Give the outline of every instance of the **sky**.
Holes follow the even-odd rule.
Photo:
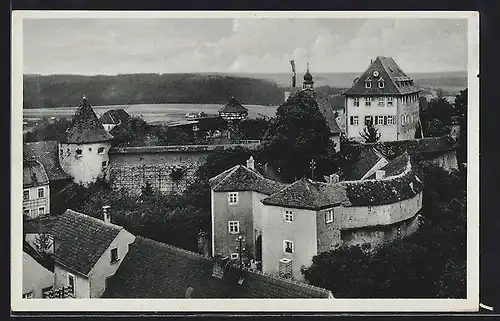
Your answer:
[[[363,72],[375,56],[392,56],[405,72],[467,71],[467,19],[404,18],[398,19],[374,18],[364,19],[330,18],[301,18],[297,19],[279,18],[258,19],[254,18],[221,19],[217,18],[75,18],[45,19],[25,19],[23,25],[23,62],[25,74],[100,74],[210,72],[227,73],[232,72],[281,73],[290,71],[290,60],[295,59],[298,73],[306,69],[306,63],[310,64],[311,72]]]

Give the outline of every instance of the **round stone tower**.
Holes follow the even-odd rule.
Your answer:
[[[73,117],[64,139],[60,141],[58,150],[59,162],[63,170],[73,178],[74,182],[87,186],[90,183],[95,182],[97,178],[108,173],[109,157],[108,153],[111,146],[111,139],[114,137],[106,131],[85,97]]]

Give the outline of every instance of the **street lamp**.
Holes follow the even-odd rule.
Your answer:
[[[239,255],[240,265],[240,269],[242,266],[242,244],[243,238],[240,234],[238,237],[239,245]]]

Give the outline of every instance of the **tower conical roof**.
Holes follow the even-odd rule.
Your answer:
[[[73,117],[70,125],[66,132],[66,136],[64,142],[69,143],[92,143],[112,140],[113,136],[106,131],[85,97],[84,97],[79,107]]]
[[[219,108],[219,113],[244,113],[242,114],[248,113],[248,109],[243,106],[238,100],[236,100],[234,96],[232,96],[228,103],[220,109]]]

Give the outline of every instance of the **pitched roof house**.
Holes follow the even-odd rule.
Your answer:
[[[25,218],[33,219],[41,215],[49,214],[50,210],[50,196],[49,179],[45,170],[42,164],[33,158],[23,159],[23,214]]]
[[[66,181],[72,179],[69,175],[63,171],[59,163],[58,154],[58,141],[37,141],[39,142],[24,143],[23,148],[23,159],[34,159],[40,162],[43,166],[48,178],[50,182],[62,181]]]
[[[121,124],[126,122],[131,119],[131,116],[123,109],[112,109],[114,110],[109,110],[104,113],[99,119],[102,124],[104,127],[108,132],[114,128],[115,127]]]
[[[58,287],[73,286],[75,297],[84,298],[100,297],[104,291],[107,278],[113,275],[119,267],[122,259],[128,251],[128,245],[134,241],[134,236],[121,227],[111,223],[107,212],[104,213],[105,221],[68,209],[58,220],[54,225],[51,232],[54,239],[55,285]]]
[[[47,264],[47,260],[41,259],[39,254],[33,249],[25,243],[23,247],[23,260],[22,269],[23,279],[22,283],[23,291],[23,298],[42,298],[44,292],[49,291],[53,287],[54,280],[53,265],[52,268]]]

